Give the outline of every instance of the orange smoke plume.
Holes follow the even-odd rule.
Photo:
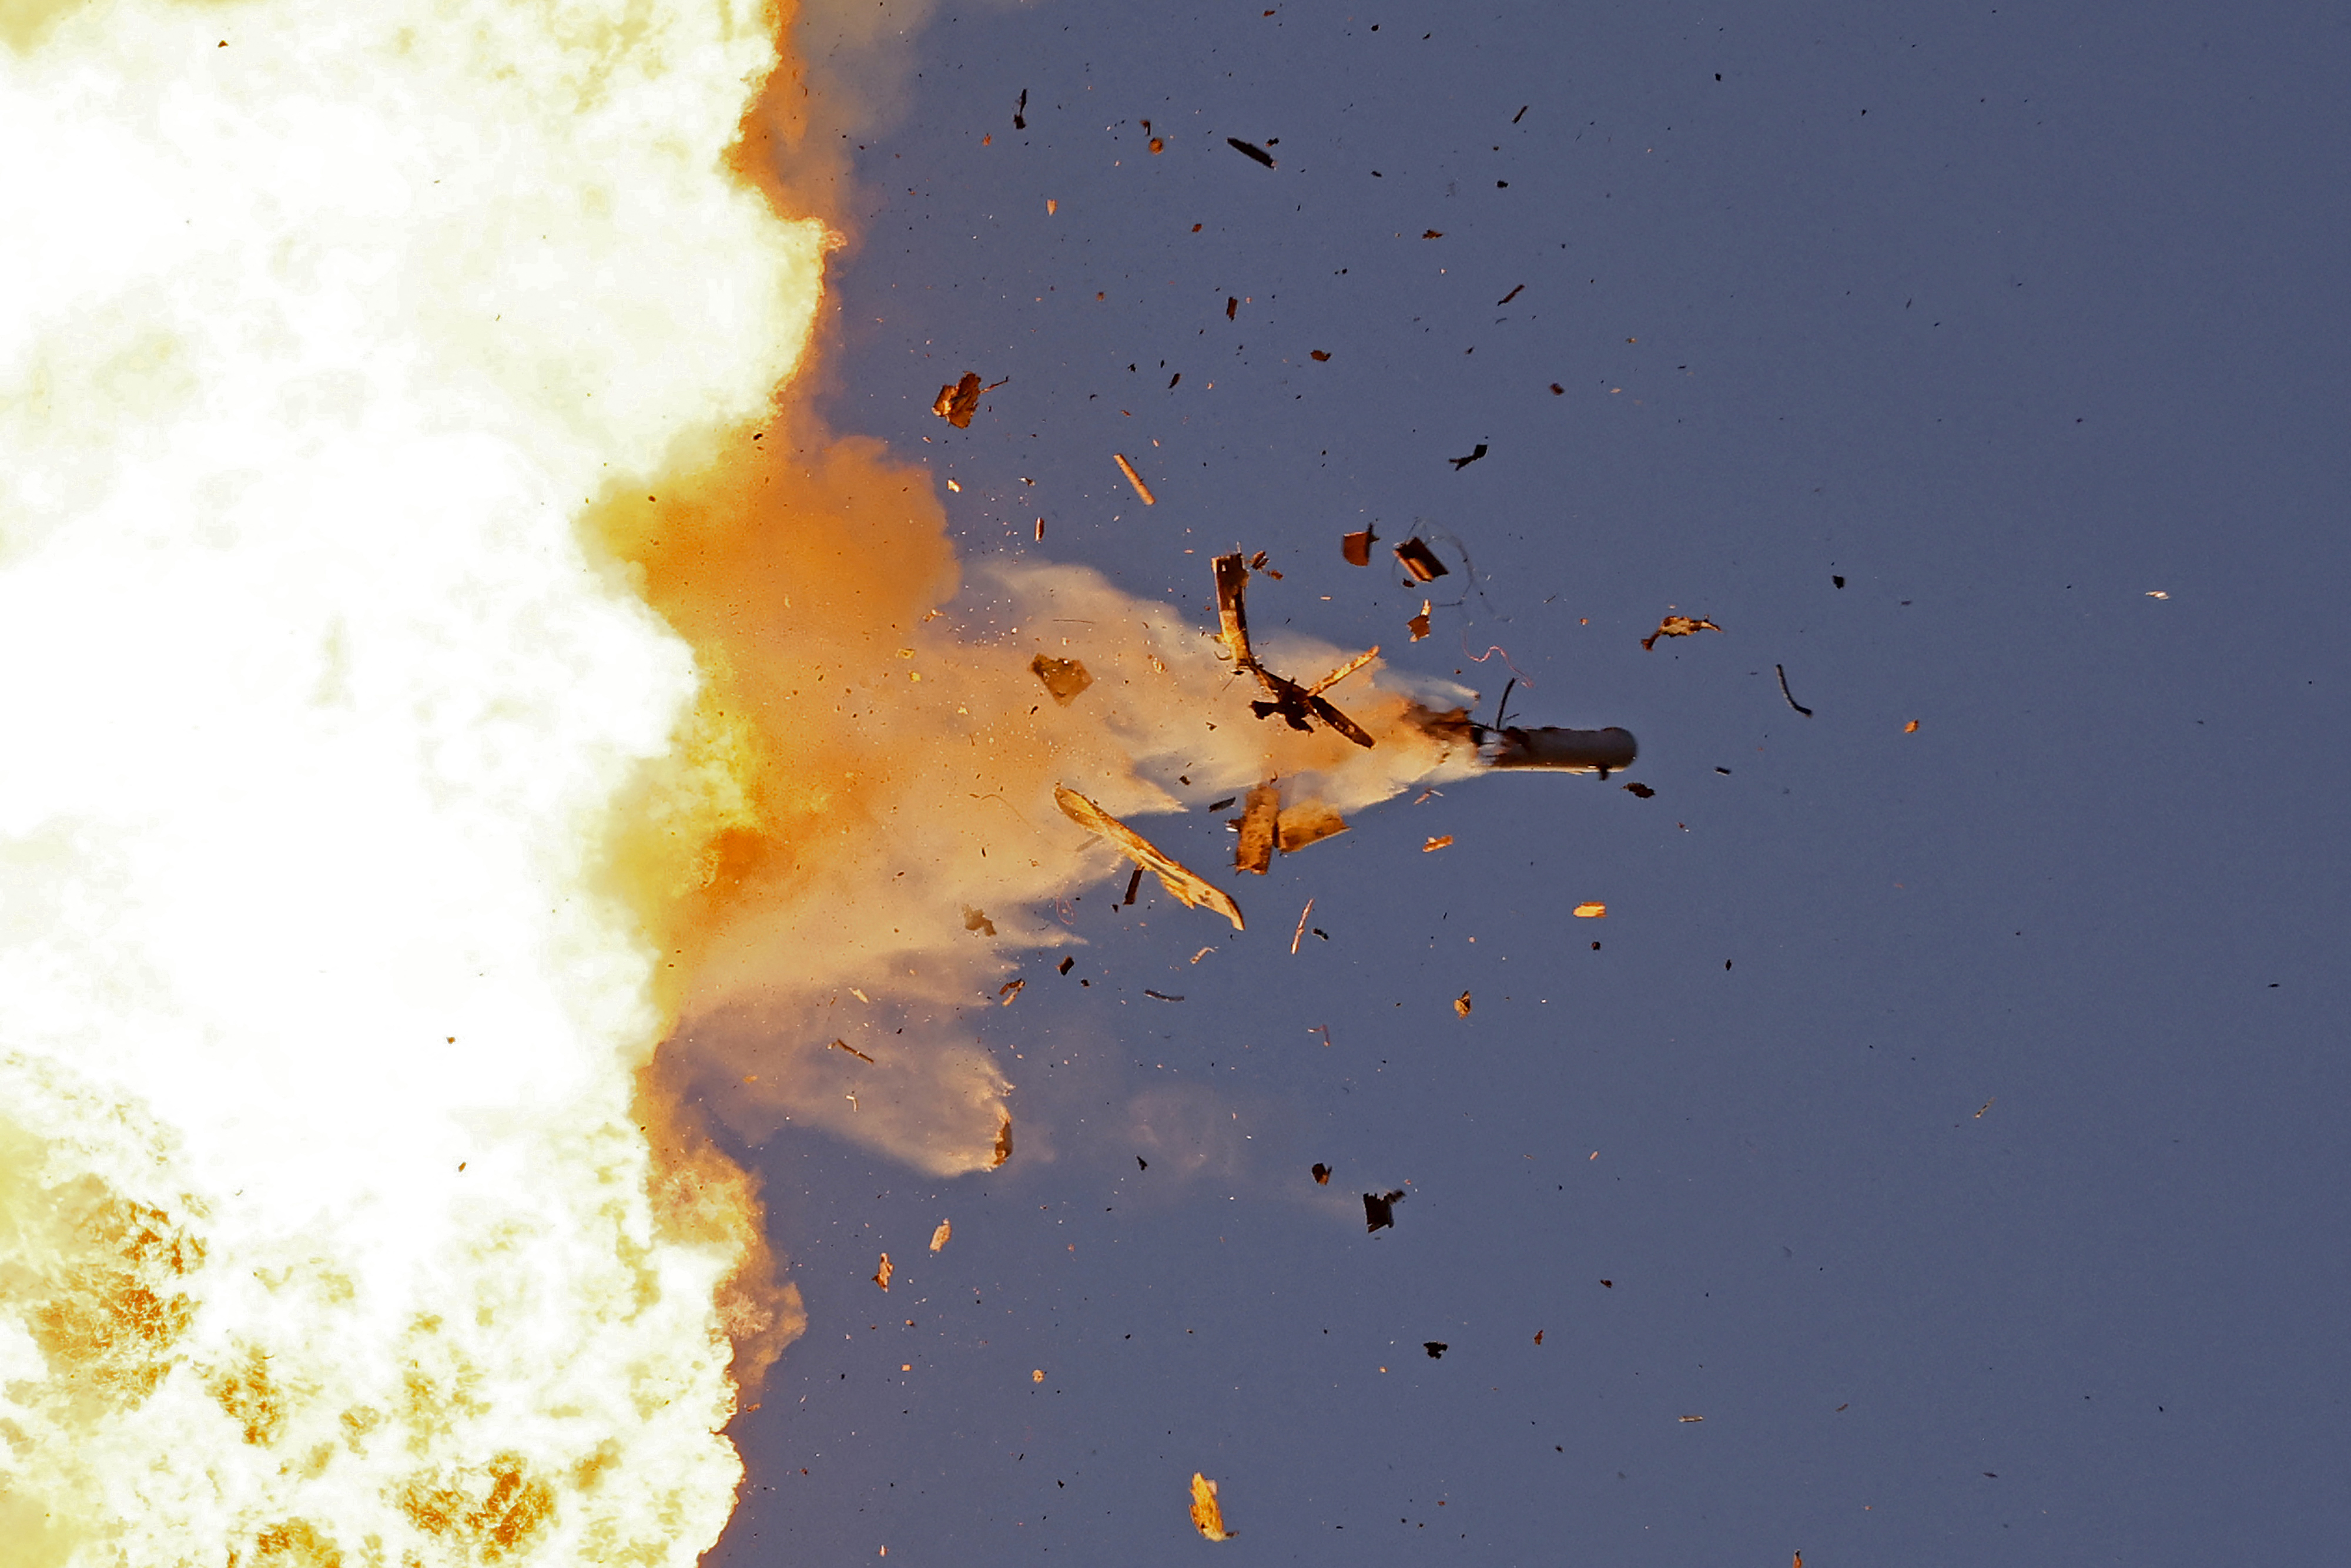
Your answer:
[[[1001,1073],[954,1020],[956,1010],[987,1005],[1017,955],[1070,940],[1037,906],[1116,870],[1123,862],[1055,808],[1054,786],[1068,783],[1119,815],[1168,810],[1279,775],[1293,796],[1352,810],[1472,758],[1472,747],[1415,724],[1409,697],[1365,684],[1350,706],[1378,743],[1367,750],[1323,727],[1305,733],[1250,711],[1259,694],[1205,629],[1077,568],[996,561],[967,591],[928,474],[865,440],[826,433],[806,410],[788,404],[643,489],[616,490],[590,512],[590,528],[653,607],[695,647],[705,679],[692,723],[623,813],[615,870],[656,922],[669,997],[685,1019],[674,1079],[722,1072],[734,1082],[724,1101],[740,1133],[761,1135],[784,1118],[822,1125],[941,1174],[987,1168],[1008,1106]],[[1081,663],[1091,681],[1064,701],[1034,667],[1039,657]],[[1345,654],[1311,643],[1275,643],[1278,656],[1297,669],[1339,667]]]

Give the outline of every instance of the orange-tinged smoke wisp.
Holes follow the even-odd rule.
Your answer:
[[[0,143],[8,147],[0,259],[0,1557],[11,1565],[690,1563],[719,1533],[741,1471],[728,1441],[731,1339],[789,1332],[790,1301],[738,1284],[760,1258],[748,1183],[640,1112],[639,1072],[669,1025],[643,914],[612,896],[607,825],[698,701],[694,651],[580,543],[580,514],[616,476],[659,472],[679,443],[759,417],[802,353],[820,290],[823,226],[783,220],[725,161],[775,56],[771,16],[715,0],[267,0],[203,5],[100,0],[0,9]]]

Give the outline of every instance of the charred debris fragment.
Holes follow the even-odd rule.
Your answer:
[[[1676,614],[1667,614],[1662,618],[1658,628],[1642,640],[1645,650],[1653,650],[1657,639],[1688,636],[1703,630],[1711,630],[1720,632],[1724,630],[1708,619]]]
[[[954,383],[942,385],[932,407],[932,412],[959,429],[968,428],[977,410],[981,394],[1007,383],[1008,378],[983,386],[978,373],[967,371]]]

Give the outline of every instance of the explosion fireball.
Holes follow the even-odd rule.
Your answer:
[[[694,1086],[723,1076],[737,1133],[813,1123],[946,1175],[998,1164],[1011,1148],[1009,1084],[956,1013],[986,1001],[1009,951],[1059,939],[1030,909],[1113,862],[1052,806],[1063,780],[1120,814],[1176,807],[1155,764],[1180,757],[1202,797],[1268,779],[1346,810],[1476,758],[1397,691],[1360,689],[1348,708],[1376,745],[1261,722],[1202,630],[1076,569],[1004,567],[966,599],[929,479],[785,397],[810,339],[830,234],[801,196],[825,175],[774,100],[777,17],[716,0],[413,0],[208,6],[106,0],[0,11],[0,131],[14,152],[0,287],[0,722],[15,745],[0,787],[0,1525],[11,1565],[689,1563],[718,1536],[742,1471],[722,1427],[800,1317],[762,1247],[757,1193],[678,1110]],[[1067,708],[1030,672],[1034,655],[1083,659],[1094,684]],[[1283,668],[1335,665],[1338,650],[1274,644]],[[1045,631],[1049,616],[1092,623],[1082,647]]]

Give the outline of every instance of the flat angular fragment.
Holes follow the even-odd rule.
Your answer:
[[[1383,1228],[1392,1228],[1394,1224],[1393,1207],[1395,1203],[1403,1200],[1406,1195],[1403,1190],[1392,1190],[1384,1194],[1362,1194],[1364,1205],[1367,1232],[1374,1232]]]
[[[1327,1165],[1318,1162],[1312,1166],[1311,1173],[1318,1185],[1328,1185],[1332,1171]]]
[[[891,1280],[895,1270],[887,1253],[883,1252],[880,1256],[879,1263],[876,1274],[871,1278],[884,1292],[888,1291]]]
[[[982,911],[972,906],[963,906],[964,925],[967,930],[990,936],[998,935],[992,920]]]
[[[1917,733],[1919,728],[1919,721],[1914,719],[1907,722],[1904,727],[1904,733]]]
[[[1057,783],[1054,793],[1057,804],[1073,821],[1112,842],[1142,866],[1154,872],[1170,894],[1189,907],[1206,906],[1226,916],[1238,930],[1245,928],[1241,911],[1229,896],[1173,860],[1084,796]]]
[[[1370,563],[1370,548],[1378,539],[1374,529],[1366,529],[1343,535],[1342,541],[1343,557],[1348,564],[1366,568]]]
[[[1656,793],[1653,788],[1637,781],[1625,783],[1621,788],[1641,799],[1652,799]]]
[[[995,1142],[990,1168],[998,1168],[1008,1162],[1013,1152],[1012,1123],[1008,1114],[1001,1118],[998,1134]]]
[[[1029,667],[1060,706],[1067,706],[1093,683],[1093,678],[1081,661],[1073,659],[1060,659],[1039,653],[1032,660]]]
[[[1708,619],[1689,617],[1677,614],[1669,614],[1663,617],[1657,630],[1643,639],[1644,649],[1653,649],[1656,643],[1660,637],[1679,637],[1691,635],[1701,630],[1714,630],[1719,632],[1723,630]]]
[[[1447,1342],[1424,1342],[1424,1348],[1430,1359],[1441,1359],[1442,1354],[1450,1347]]]
[[[930,1240],[929,1249],[934,1254],[942,1250],[951,1239],[952,1229],[950,1221],[943,1219],[935,1228]]]
[[[1393,548],[1395,555],[1418,582],[1426,582],[1448,574],[1449,570],[1428,545],[1416,536]]]
[[[1155,497],[1124,454],[1114,453],[1113,456],[1117,465],[1143,501],[1145,506],[1155,505]]]
[[[1607,914],[1607,905],[1601,902],[1587,902],[1577,904],[1573,913],[1575,917],[1583,918],[1604,918]]]
[[[1428,837],[1423,846],[1423,853],[1432,852],[1452,845],[1455,841],[1454,835],[1447,834]]]
[[[1202,1536],[1212,1542],[1233,1539],[1237,1532],[1228,1531],[1225,1527],[1217,1494],[1217,1483],[1196,1471],[1192,1479],[1190,1513],[1192,1522]]]
[[[1310,351],[1310,359],[1319,362],[1326,362],[1332,358],[1331,352],[1325,350],[1317,350]]]
[[[872,1063],[875,1061],[872,1057],[847,1044],[844,1040],[837,1039],[831,1043],[829,1048],[842,1051],[862,1061]]]
[[[931,411],[957,428],[968,428],[977,411],[982,388],[980,377],[975,372],[966,371],[956,383],[942,386]]]
[[[1323,802],[1318,800],[1301,803],[1280,811],[1277,820],[1276,831],[1278,844],[1283,853],[1291,853],[1349,830],[1349,825],[1337,811]]]
[[[1458,1016],[1467,1018],[1473,1010],[1472,996],[1470,991],[1465,989],[1455,1000],[1453,1005]]]
[[[1249,158],[1270,169],[1278,166],[1275,158],[1260,147],[1235,137],[1227,137],[1227,141],[1229,145]]]
[[[1280,793],[1277,783],[1270,781],[1250,789],[1235,851],[1236,870],[1262,875],[1269,871],[1275,843]]]
[[[1432,603],[1425,599],[1420,612],[1409,619],[1407,625],[1414,642],[1424,640],[1431,634]]]

